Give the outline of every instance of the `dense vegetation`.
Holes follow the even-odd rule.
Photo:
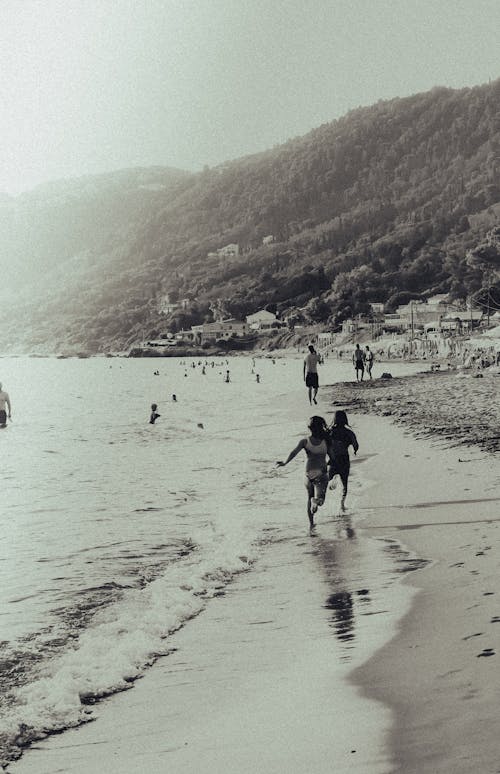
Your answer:
[[[346,317],[367,311],[369,302],[384,301],[393,309],[401,300],[444,292],[464,302],[468,295],[494,309],[500,306],[500,257],[497,225],[500,221],[500,86],[500,82],[458,91],[445,88],[360,109],[264,153],[225,163],[195,175],[160,169],[133,171],[55,185],[0,205],[0,243],[9,255],[4,285],[12,302],[13,265],[24,289],[7,308],[3,328],[14,345],[60,349],[70,344],[93,350],[124,346],[139,338],[226,314],[241,316],[263,307],[294,313],[296,319],[335,325]],[[157,313],[158,299],[168,292],[171,299],[188,298],[188,306],[167,318]],[[207,253],[231,242],[240,244],[241,256],[225,262],[207,258]],[[274,243],[263,245],[263,237],[273,234]],[[26,276],[36,276],[36,287],[30,287]]]

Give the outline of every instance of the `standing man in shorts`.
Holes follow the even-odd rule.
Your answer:
[[[309,402],[311,403],[317,404],[316,398],[319,385],[317,367],[319,360],[318,354],[316,352],[312,344],[308,346],[309,351],[304,360],[303,369],[303,373],[306,386],[308,389]]]
[[[364,370],[365,358],[363,350],[360,349],[360,345],[356,343],[356,348],[353,353],[353,364],[355,368],[356,376],[357,381],[363,381],[364,374]]]
[[[2,385],[0,382],[0,428],[5,428],[7,424],[7,415],[10,420],[11,416],[11,405],[9,396],[7,392],[2,389]],[[8,410],[8,416],[6,410],[6,406]]]

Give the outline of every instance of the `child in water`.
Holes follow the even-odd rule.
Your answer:
[[[353,447],[355,456],[359,448],[356,436],[353,431],[349,428],[346,412],[342,410],[336,410],[333,423],[329,430],[330,440],[330,456],[328,477],[331,481],[335,475],[339,475],[343,486],[343,491],[341,501],[341,510],[345,511],[345,501],[348,489],[348,481],[350,470],[349,446]],[[331,483],[330,488],[334,488],[335,484]]]
[[[308,496],[307,503],[307,512],[311,530],[314,526],[314,515],[319,507],[324,503],[328,482],[326,455],[330,454],[328,430],[324,418],[319,416],[310,417],[309,426],[310,434],[307,438],[302,438],[297,445],[289,454],[285,461],[279,461],[275,464],[279,467],[287,465],[302,449],[306,452],[305,484]]]
[[[155,424],[156,419],[160,417],[160,415],[157,411],[157,405],[158,404],[154,403],[151,406],[151,414],[149,422],[151,424]]]

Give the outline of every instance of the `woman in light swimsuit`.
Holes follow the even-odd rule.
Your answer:
[[[310,527],[314,528],[314,516],[319,506],[323,505],[328,483],[328,477],[326,457],[329,452],[329,436],[325,420],[319,416],[312,416],[309,422],[310,437],[302,438],[295,448],[291,451],[285,461],[279,461],[275,464],[279,467],[287,465],[302,449],[306,452],[305,484],[308,496],[307,505],[307,511]]]

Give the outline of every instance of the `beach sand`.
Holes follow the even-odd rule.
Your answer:
[[[498,587],[500,536],[500,469],[497,457],[474,447],[465,454],[463,449],[444,450],[441,439],[437,445],[417,440],[398,428],[399,444],[392,428],[374,417],[363,420],[366,433],[375,433],[387,450],[385,484],[373,488],[365,527],[374,535],[380,532],[406,545],[431,563],[422,572],[410,574],[407,580],[419,589],[411,610],[402,621],[399,634],[351,676],[367,695],[381,700],[393,709],[395,722],[391,731],[390,744],[394,760],[394,771],[409,774],[427,772],[465,774],[475,770],[483,774],[499,771],[500,741],[498,737],[498,659],[500,655],[500,594]],[[366,473],[380,474],[380,458],[367,461]],[[392,453],[404,446],[404,455]]]
[[[157,662],[133,689],[99,703],[96,722],[48,739],[31,748],[9,771],[36,774],[105,772],[109,774],[213,772],[268,773],[315,771],[319,774],[354,771],[366,774],[385,774],[389,765],[384,743],[392,721],[391,711],[374,699],[361,699],[357,688],[346,679],[353,665],[366,659],[373,647],[395,633],[395,616],[385,615],[386,621],[377,622],[373,613],[388,603],[395,609],[401,609],[400,589],[380,572],[369,546],[337,534],[338,525],[328,524],[315,539],[309,536],[304,516],[295,536],[263,547],[263,556],[250,571],[238,577],[221,597],[214,599],[204,612],[170,639],[175,652]],[[360,577],[360,566],[371,561],[370,599],[366,598],[367,577]],[[350,587],[355,598],[347,604]]]
[[[448,448],[446,437],[418,439],[386,418],[353,414],[351,420],[361,444],[360,458],[353,465],[351,513],[343,518],[334,515],[335,494],[319,513],[316,539],[307,535],[302,501],[290,517],[297,526],[295,537],[263,546],[262,557],[249,572],[239,577],[195,620],[171,638],[175,652],[159,661],[133,689],[104,701],[96,708],[97,721],[39,743],[8,769],[14,774],[176,772],[300,772],[440,774],[500,771],[497,726],[497,660],[500,656],[500,593],[498,586],[500,535],[500,475],[498,457],[477,447]],[[395,572],[384,577],[376,560],[392,555]],[[374,483],[356,489],[356,475]],[[403,580],[394,582],[398,569]]]

